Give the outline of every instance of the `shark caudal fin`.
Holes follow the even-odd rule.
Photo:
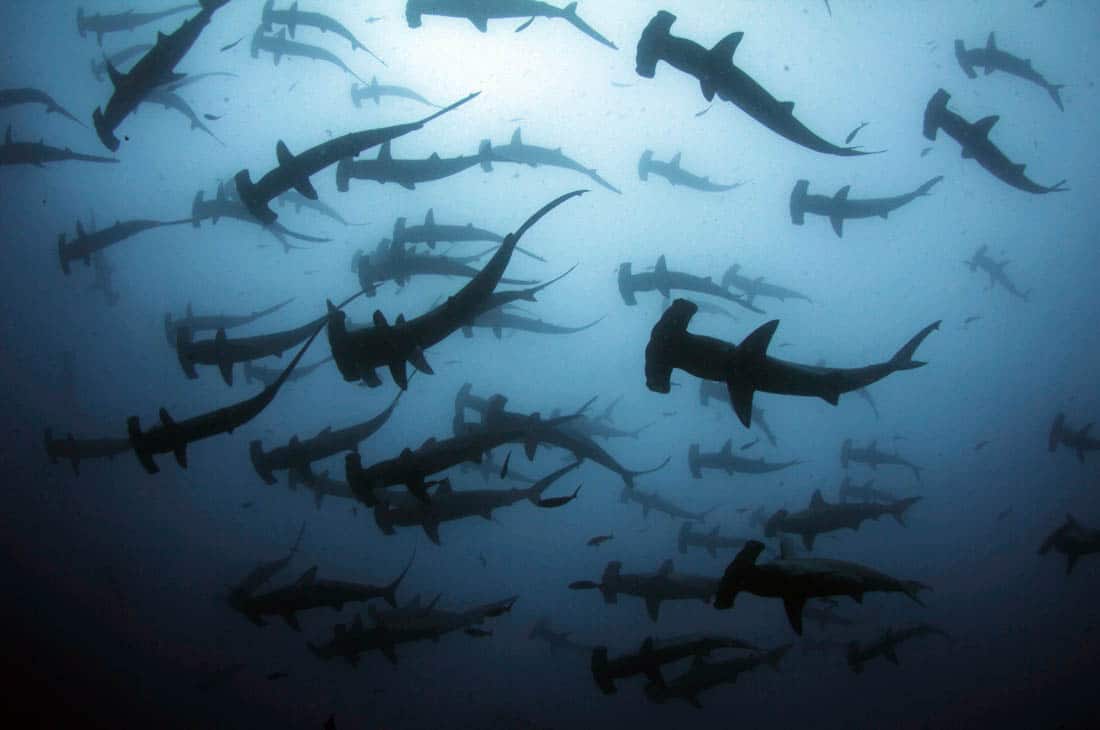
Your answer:
[[[745,575],[754,569],[757,560],[765,548],[764,544],[757,540],[749,540],[735,558],[727,567],[720,581],[714,600],[714,607],[719,610],[732,608],[737,594],[741,589]]]
[[[1059,107],[1060,111],[1064,111],[1063,103],[1060,97],[1060,90],[1066,85],[1062,84],[1049,84],[1045,87],[1054,102]]]
[[[662,10],[655,15],[647,25],[638,42],[636,52],[636,73],[643,78],[653,78],[655,74],[656,64],[661,59],[666,43],[670,36],[670,30],[677,17],[671,13]]]
[[[698,443],[694,443],[689,446],[688,457],[688,462],[689,470],[693,478],[698,479],[702,478],[701,468],[699,461],[699,456],[700,452]]]
[[[608,660],[608,650],[606,646],[598,646],[593,649],[591,660],[591,669],[594,681],[603,693],[607,695],[615,694],[617,690],[607,670]]]
[[[921,185],[915,192],[916,195],[922,196],[929,195],[932,188],[937,184],[943,180],[943,176],[936,176]]]
[[[386,585],[383,591],[383,598],[392,608],[397,608],[396,595],[396,591],[405,577],[412,565],[416,555],[415,548],[402,572],[390,583]]]
[[[687,327],[693,317],[698,310],[698,306],[689,300],[678,298],[667,308],[651,331],[651,336],[645,352],[645,371],[647,387],[652,391],[660,393],[668,393],[671,389],[671,373],[676,362],[681,340],[687,332]]]
[[[264,482],[269,485],[273,485],[277,483],[272,471],[266,455],[263,451],[261,440],[252,440],[249,445],[249,452],[251,461],[257,473]]]
[[[789,205],[791,220],[794,225],[804,225],[805,201],[809,185],[809,181],[804,179],[800,179],[796,183],[791,193]]]
[[[946,110],[946,105],[950,98],[950,94],[945,90],[941,88],[933,95],[926,106],[923,121],[923,134],[929,141],[935,141],[941,122],[942,116]]]
[[[752,406],[755,386],[752,380],[753,374],[763,368],[767,357],[767,349],[779,324],[779,320],[771,320],[750,333],[737,347],[735,354],[738,360],[738,373],[726,381],[732,408],[746,429],[751,426]]]
[[[492,172],[493,168],[492,163],[492,147],[489,139],[484,139],[480,142],[478,151],[479,165],[484,172]]]
[[[1058,413],[1053,422],[1048,437],[1048,451],[1055,452],[1063,437],[1065,417],[1063,413]]]
[[[960,66],[969,79],[977,78],[977,74],[974,70],[973,66],[968,57],[964,42],[961,40],[955,40],[954,45],[955,56]]]
[[[889,363],[893,371],[913,369],[924,366],[927,362],[912,360],[913,355],[925,338],[934,330],[938,330],[941,322],[937,320],[920,331],[905,344],[891,359]]]
[[[624,303],[629,306],[635,306],[637,302],[633,285],[632,270],[632,265],[629,261],[620,265],[617,278],[619,291]]]
[[[647,149],[642,154],[639,160],[637,168],[639,180],[647,181],[651,163],[653,156],[653,151]]]

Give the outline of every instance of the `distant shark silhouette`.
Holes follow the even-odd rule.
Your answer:
[[[576,12],[577,2],[571,2],[562,9],[537,0],[478,0],[474,3],[467,0],[406,0],[406,20],[410,28],[419,28],[422,23],[422,15],[433,15],[467,19],[482,33],[487,32],[488,20],[495,19],[529,18],[529,20],[517,28],[517,32],[524,30],[538,17],[564,19],[587,36],[612,49],[618,47],[579,18]]]
[[[884,198],[852,199],[848,197],[850,186],[844,186],[832,197],[808,194],[809,180],[799,180],[792,191],[790,199],[790,211],[792,223],[802,226],[806,212],[830,218],[830,222],[837,237],[843,237],[843,220],[860,218],[879,217],[886,219],[890,213],[920,197],[928,195],[933,187],[942,180],[942,176],[937,176],[924,183],[912,192],[897,196]]]
[[[56,113],[82,126],[86,126],[45,92],[34,88],[26,87],[22,88],[0,89],[0,109],[25,104],[42,104],[45,108],[47,114]]]
[[[708,177],[701,177],[683,170],[680,165],[681,159],[681,153],[677,152],[668,163],[654,160],[652,150],[645,150],[639,160],[638,167],[638,176],[643,181],[647,181],[650,174],[654,174],[665,178],[674,186],[682,186],[705,192],[721,192],[731,190],[741,186],[741,183],[727,184],[712,183]]]
[[[973,67],[983,67],[985,76],[998,71],[1027,80],[1046,90],[1059,109],[1065,111],[1059,92],[1065,85],[1052,84],[1041,74],[1034,69],[1030,60],[1017,57],[998,48],[995,37],[995,32],[990,32],[985,48],[966,49],[964,41],[955,40],[955,55],[960,66],[969,78],[973,79],[978,77]]]
[[[200,7],[196,2],[172,7],[161,11],[149,12],[137,12],[130,10],[121,13],[86,15],[82,6],[78,7],[76,19],[78,33],[82,39],[90,32],[96,35],[98,45],[102,47],[103,35],[125,31],[133,31],[139,27],[175,14]]]
[[[437,108],[439,107],[411,89],[403,86],[379,84],[376,76],[372,76],[371,81],[365,85],[353,84],[351,88],[351,99],[356,108],[360,107],[363,101],[372,100],[379,106],[382,97],[390,97],[410,99]]]

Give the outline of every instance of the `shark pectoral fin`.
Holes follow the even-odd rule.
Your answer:
[[[389,365],[390,375],[401,390],[407,390],[408,380],[405,360],[401,359],[392,361]]]
[[[646,597],[646,604],[647,612],[651,621],[656,622],[659,617],[660,599],[653,597]]]
[[[727,388],[729,393],[730,401],[737,416],[746,428],[751,427],[752,406],[754,390],[751,384],[735,380],[727,381]]]
[[[425,357],[423,349],[417,346],[410,356],[409,361],[417,371],[430,375],[435,373],[427,361]]]
[[[842,238],[843,234],[843,223],[844,219],[840,214],[832,214],[829,219],[832,227],[838,238]]]
[[[186,441],[177,446],[174,450],[174,454],[177,461],[181,468],[187,469],[187,464]]]
[[[784,607],[790,624],[792,628],[797,634],[801,636],[803,632],[802,621],[802,613],[806,600],[804,597],[784,598]]]
[[[479,17],[470,17],[469,20],[480,32],[485,33],[487,32],[487,26],[488,18],[485,16],[481,16]]]
[[[294,182],[294,189],[304,197],[310,200],[318,200],[318,194],[308,177],[303,177]]]
[[[704,76],[700,81],[701,90],[703,95],[707,101],[713,100],[716,90],[713,80],[708,76]]]

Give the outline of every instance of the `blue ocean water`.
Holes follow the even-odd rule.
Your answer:
[[[1096,229],[1096,4],[1062,0],[995,3],[582,1],[575,12],[619,48],[602,45],[561,18],[490,20],[485,34],[468,20],[429,14],[411,28],[403,1],[298,3],[339,21],[382,62],[333,33],[299,25],[292,40],[334,53],[349,70],[322,60],[250,52],[265,3],[235,0],[220,8],[175,70],[203,79],[178,90],[210,135],[173,110],[148,102],[119,125],[120,150],[110,153],[93,130],[92,109],[106,106],[113,87],[88,69],[103,56],[175,31],[197,8],[102,38],[77,32],[77,2],[5,2],[1,89],[40,88],[80,122],[27,103],[0,108],[10,139],[116,158],[115,164],[69,161],[1,168],[3,439],[6,668],[19,676],[9,705],[24,726],[297,727],[381,728],[814,727],[1089,727],[1096,708],[1098,564],[1086,556],[1067,576],[1063,556],[1036,552],[1069,513],[1088,528],[1100,526],[1095,455],[1047,449],[1056,414],[1077,430],[1097,418]],[[576,334],[457,332],[424,353],[435,374],[415,374],[389,421],[358,448],[366,466],[452,434],[455,394],[467,382],[476,396],[505,395],[510,412],[571,413],[598,396],[584,413],[595,418],[617,399],[613,423],[638,435],[598,442],[629,470],[663,469],[637,478],[635,488],[707,516],[695,530],[764,541],[773,560],[782,547],[750,517],[807,508],[816,489],[833,503],[843,479],[920,499],[900,525],[889,517],[819,536],[807,556],[852,561],[930,586],[918,605],[903,595],[869,593],[860,604],[842,596],[835,611],[851,624],[793,632],[779,599],[742,594],[727,612],[699,600],[668,600],[652,622],[641,598],[568,588],[573,581],[598,581],[611,560],[626,573],[651,573],[671,558],[677,571],[719,579],[738,550],[677,550],[683,521],[627,501],[622,478],[588,460],[546,492],[577,499],[550,510],[526,502],[439,526],[439,546],[418,526],[381,531],[370,506],[340,497],[317,501],[307,485],[264,484],[248,457],[252,440],[268,449],[377,416],[399,391],[386,367],[377,389],[346,381],[332,363],[285,387],[252,422],[188,447],[186,470],[164,453],[150,476],[129,449],[109,460],[49,463],[42,435],[126,439],[129,416],[152,428],[162,407],[179,421],[257,394],[238,364],[232,388],[208,364],[189,380],[165,337],[165,314],[247,314],[292,298],[279,312],[227,333],[230,338],[297,328],[360,288],[348,262],[392,235],[397,217],[511,232],[551,199],[580,187],[591,191],[560,206],[525,233],[521,246],[546,260],[515,254],[505,276],[542,282],[572,271],[521,307],[526,316],[565,326],[600,323]],[[697,313],[689,330],[736,344],[768,320],[780,320],[768,354],[800,363],[852,368],[885,360],[927,323],[943,320],[917,352],[927,366],[894,374],[831,405],[820,399],[756,393],[775,438],[741,424],[727,402],[699,403],[700,379],[677,369],[668,395],[646,388],[645,346],[668,301],[652,290],[628,307],[616,283],[621,263],[643,274],[663,255],[669,269],[721,281],[726,269],[799,291],[811,300],[753,298],[757,312],[705,293],[671,293],[724,309]],[[622,191],[619,195],[575,171],[501,161],[411,188],[354,180],[340,193],[331,167],[311,178],[321,200],[351,224],[275,203],[279,225],[327,241],[281,243],[249,220],[191,221],[197,190],[209,201],[244,168],[256,179],[277,165],[277,142],[296,154],[345,133],[418,121],[435,110],[407,97],[352,103],[352,86],[376,78],[443,106],[480,91],[474,100],[391,143],[395,159],[477,155],[482,139],[499,151],[519,128],[524,143],[560,150]],[[265,590],[291,584],[315,564],[321,578],[385,585],[413,559],[396,597],[457,611],[518,595],[512,610],[478,625],[491,636],[454,633],[397,647],[398,663],[370,651],[354,666],[310,653],[357,617],[373,623],[364,603],[300,612],[298,632],[276,615],[260,628],[229,607],[225,594],[258,564],[285,557],[304,523],[301,548]],[[815,152],[781,137],[720,96],[708,103],[697,80],[661,61],[652,80],[636,73],[636,44],[659,10],[678,16],[671,33],[710,48],[734,30],[745,33],[732,60],[814,132],[836,145],[864,121],[851,143],[878,154],[847,158]],[[792,644],[775,672],[765,666],[685,701],[650,702],[644,677],[620,680],[609,697],[593,681],[589,646],[608,645],[612,657],[637,650],[645,639],[704,633],[735,637],[767,650]],[[1033,196],[994,178],[942,131],[934,142],[921,135],[925,106],[939,87],[952,94],[947,107],[971,122],[997,115],[989,138],[1040,184],[1067,179],[1069,191]],[[887,216],[845,221],[841,238],[820,215],[792,226],[790,196],[797,179],[828,198],[847,185],[850,200],[898,196],[939,175],[932,192]],[[466,278],[416,277],[347,306],[355,325],[421,315],[462,289]],[[73,260],[68,276],[58,266],[58,238],[132,219],[185,222],[141,233],[102,251],[118,302],[93,287],[95,267]],[[496,448],[491,470],[449,472],[455,491],[523,487],[500,477],[500,464],[537,479],[573,460],[561,449]],[[982,50],[995,30],[997,48],[1026,60],[1060,90],[1063,112],[1041,86],[1000,71],[970,79],[956,59],[955,39]],[[772,474],[689,473],[689,445],[716,452],[730,439],[735,456],[800,463]],[[901,643],[896,666],[880,657],[851,672],[847,647],[923,622],[948,633]],[[736,189],[706,193],[637,174],[642,151]],[[922,470],[840,463],[844,440],[902,454]],[[982,246],[1027,298],[1017,297],[963,264]],[[553,650],[530,633],[542,617],[583,649]],[[492,245],[439,243],[433,254],[470,255]],[[98,0],[82,5],[85,18],[132,8]],[[314,364],[331,354],[323,333],[302,360]],[[343,481],[343,454],[312,467]],[[694,659],[663,668],[667,683],[691,673]],[[757,656],[723,650],[700,662]],[[279,370],[293,353],[261,363]]]

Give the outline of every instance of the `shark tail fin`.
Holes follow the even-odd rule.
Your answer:
[[[804,221],[805,207],[805,200],[809,185],[809,181],[804,179],[800,179],[796,183],[792,191],[789,204],[791,220],[794,225],[803,225]]]
[[[910,339],[890,360],[890,365],[894,371],[907,370],[922,367],[927,362],[912,359],[917,349],[926,337],[933,331],[939,329],[940,321],[939,320],[927,326]]]
[[[694,443],[689,446],[688,459],[689,470],[693,478],[698,479],[702,478],[701,468],[699,461],[699,456],[700,452],[698,443]]]
[[[960,40],[956,40],[954,44],[955,56],[960,66],[969,79],[977,78],[977,74],[974,69],[967,55],[964,41]]]
[[[651,162],[653,155],[653,151],[647,149],[642,154],[638,163],[638,175],[640,180],[647,181]]]
[[[488,172],[492,172],[492,147],[489,139],[484,139],[480,142],[478,154],[479,163],[483,171]]]
[[[393,608],[397,608],[396,595],[396,591],[405,577],[412,565],[416,554],[414,550],[402,572],[390,583],[385,586],[383,598]]]
[[[1066,85],[1062,84],[1048,84],[1046,88],[1053,101],[1061,111],[1064,111],[1064,107],[1060,95],[1060,90]]]
[[[931,97],[926,107],[923,120],[923,134],[929,141],[935,141],[941,122],[942,115],[946,110],[946,105],[950,98],[950,94],[945,90],[941,88]]]

